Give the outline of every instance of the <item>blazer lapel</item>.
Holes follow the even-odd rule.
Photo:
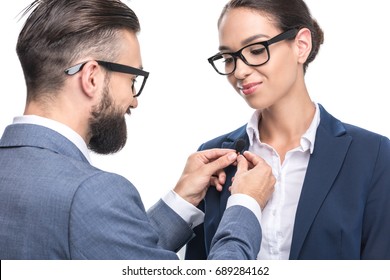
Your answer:
[[[237,140],[241,139],[245,141],[245,145],[243,150],[242,152],[249,149],[249,140],[246,131],[246,126],[245,126],[240,130],[236,131],[236,132],[231,134],[227,137],[226,141],[222,143],[221,148],[234,149],[235,149],[236,144]],[[230,187],[232,180],[235,174],[237,169],[236,166],[230,166],[225,169],[226,175],[227,176],[225,186],[221,193],[220,200],[220,211],[221,215],[220,218],[222,218],[222,215],[226,208],[227,201],[230,195],[231,195],[229,191],[228,192],[228,187]]]
[[[209,188],[204,201],[204,211],[206,214],[204,222],[204,232],[206,249],[207,255],[208,253],[213,236],[214,236],[226,207],[227,201],[231,194],[227,188],[231,185],[232,179],[236,172],[236,167],[231,165],[225,169],[226,177],[226,182],[222,191],[218,192],[215,188]],[[246,141],[245,150],[249,149],[249,141],[246,132],[246,125],[233,132],[226,137],[223,142],[214,147],[230,149],[234,149],[237,140],[242,139]]]
[[[249,140],[248,136],[246,132],[246,124],[239,129],[233,132],[227,136],[225,141],[223,142],[222,143],[221,148],[234,149],[235,149],[235,147],[237,140],[241,139],[245,141],[245,145],[243,151],[248,150],[249,148]]]
[[[342,123],[326,112],[322,106],[320,106],[321,114],[321,121],[317,131],[314,150],[309,162],[296,214],[294,229],[290,253],[290,259],[296,259],[298,258],[306,237],[315,218],[323,202],[332,186],[335,179],[343,163],[352,139],[347,135]]]

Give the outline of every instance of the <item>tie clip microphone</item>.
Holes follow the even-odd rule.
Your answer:
[[[235,149],[237,153],[238,154],[242,154],[246,144],[246,141],[242,139],[238,139],[237,141],[236,139],[235,145]]]

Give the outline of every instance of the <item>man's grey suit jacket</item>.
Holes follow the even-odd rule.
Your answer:
[[[193,236],[193,232],[184,220],[161,200],[146,213],[138,191],[128,180],[121,176],[100,170],[90,165],[87,160],[74,144],[60,134],[45,127],[29,124],[14,124],[7,127],[0,141],[0,259],[177,259],[176,251]],[[213,249],[209,257],[215,259],[238,259],[255,258],[260,247],[261,229],[254,214],[245,207],[233,206],[227,210],[212,245]]]

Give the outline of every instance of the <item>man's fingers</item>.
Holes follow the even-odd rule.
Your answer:
[[[224,170],[218,170],[216,174],[215,175],[218,179],[219,184],[223,185],[226,181],[226,174]]]
[[[237,158],[237,154],[234,152],[230,152],[225,155],[203,166],[204,169],[208,171],[205,172],[210,175],[212,175],[218,172],[224,168],[232,164]]]
[[[254,166],[259,165],[257,164],[262,163],[266,162],[260,157],[248,151],[245,151],[244,154],[243,154],[246,159]]]
[[[214,186],[218,191],[222,191],[223,187],[223,186],[220,182],[219,178],[214,176],[213,175],[210,179],[210,186]]]
[[[245,172],[248,171],[249,165],[249,164],[245,157],[241,155],[239,155],[237,159],[237,168],[236,175],[234,176],[239,176],[240,174]]]
[[[236,152],[232,149],[227,149],[213,148],[215,149],[204,150],[200,152],[199,153],[204,157],[205,161],[204,163],[208,163],[220,158],[221,157],[233,152],[235,153]]]

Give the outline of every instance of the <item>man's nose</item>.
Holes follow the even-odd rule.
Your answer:
[[[130,105],[131,108],[137,108],[138,104],[138,98],[137,97],[133,97],[133,99]]]

